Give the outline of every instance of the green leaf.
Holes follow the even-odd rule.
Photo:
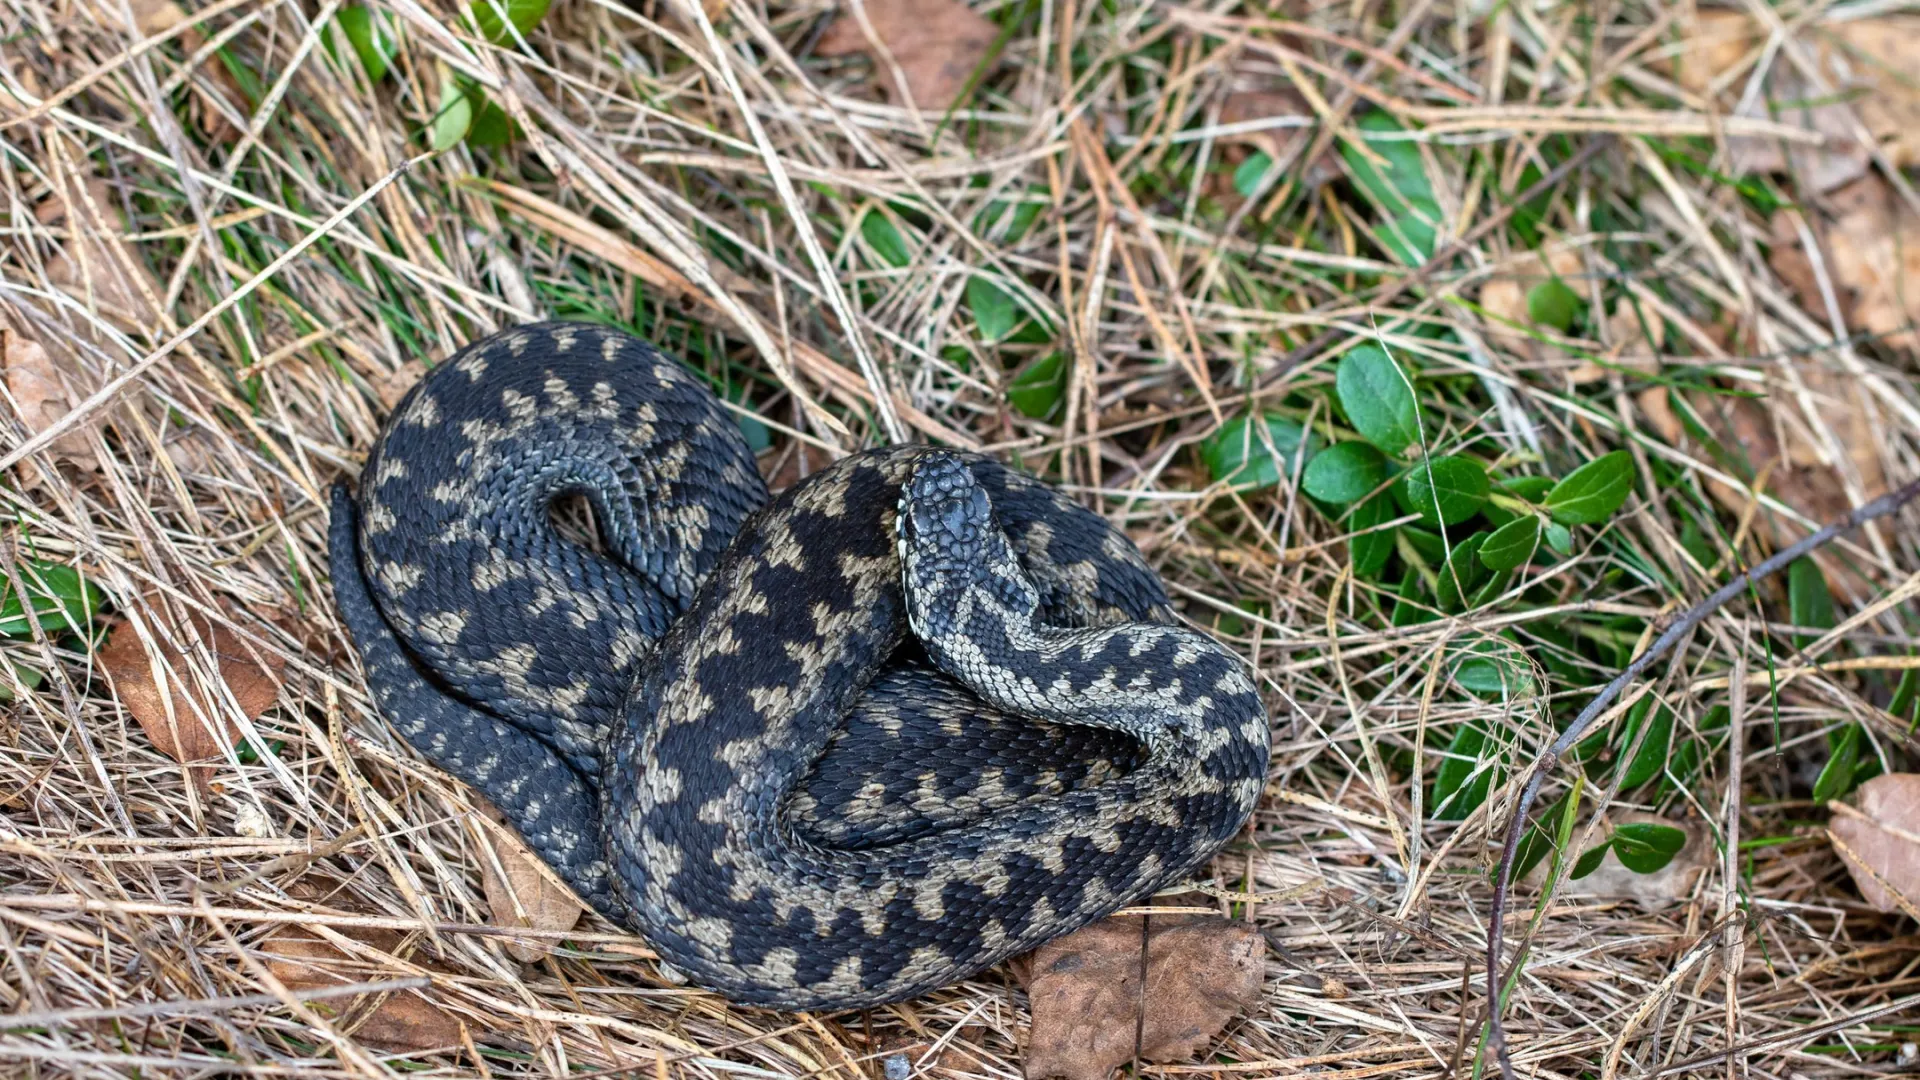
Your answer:
[[[1914,708],[1916,700],[1920,700],[1920,668],[1908,668],[1902,674],[1888,706],[1888,712],[1899,720],[1913,721],[1915,715]]]
[[[1356,535],[1349,541],[1349,555],[1355,576],[1368,579],[1377,577],[1384,569],[1395,548],[1394,529],[1379,529],[1373,532],[1363,531],[1383,525],[1395,517],[1393,501],[1383,493],[1356,506],[1346,518],[1346,527]]]
[[[23,688],[30,691],[38,687],[44,679],[44,673],[36,668],[4,661],[0,663],[8,663]],[[0,704],[15,701],[15,685],[12,679],[0,671]]]
[[[1540,520],[1530,513],[1513,519],[1494,531],[1479,548],[1479,558],[1489,569],[1500,571],[1515,569],[1528,562],[1537,548],[1540,538]]]
[[[1328,503],[1343,505],[1355,502],[1379,489],[1387,478],[1388,464],[1383,455],[1370,444],[1357,441],[1345,441],[1315,455],[1308,463],[1302,477],[1302,485],[1307,494]]]
[[[1633,823],[1619,826],[1614,832],[1611,841],[1615,857],[1631,871],[1640,874],[1651,874],[1665,867],[1686,843],[1686,833],[1679,828],[1652,823]]]
[[[1804,556],[1791,563],[1788,570],[1788,587],[1791,618],[1793,626],[1818,630],[1832,629],[1836,621],[1832,597],[1823,574],[1816,563],[1809,557]],[[1797,648],[1804,648],[1820,636],[1815,634],[1795,634],[1794,643]]]
[[[1070,370],[1065,353],[1053,352],[1033,361],[1015,375],[1008,385],[1007,400],[1013,408],[1030,417],[1045,420],[1054,413],[1063,399]]]
[[[1486,500],[1489,492],[1489,482],[1484,467],[1470,459],[1449,455],[1417,463],[1402,476],[1395,489],[1396,496],[1408,511],[1419,514],[1423,520],[1431,524],[1453,525],[1471,518]]]
[[[1422,596],[1420,576],[1416,571],[1408,568],[1394,594],[1396,598],[1389,620],[1389,625],[1396,628],[1428,622],[1437,616],[1418,602]]]
[[[1336,388],[1342,408],[1357,432],[1385,454],[1397,457],[1421,442],[1420,414],[1410,379],[1398,363],[1380,347],[1362,344],[1341,357],[1336,372]]]
[[[1575,787],[1563,795],[1542,814],[1539,822],[1530,829],[1517,847],[1511,876],[1514,881],[1523,881],[1550,852],[1566,850],[1570,842],[1578,805],[1578,795],[1582,789],[1577,780]],[[1550,834],[1549,825],[1555,828]]]
[[[471,9],[475,22],[483,36],[493,45],[506,45],[513,41],[516,34],[508,32],[508,23],[522,37],[531,32],[546,15],[551,5],[551,0],[474,0]],[[501,11],[506,14],[506,23],[501,20]]]
[[[1689,518],[1682,525],[1679,542],[1683,549],[1703,568],[1712,567],[1717,559],[1717,555],[1711,543],[1693,519]]]
[[[1425,172],[1425,165],[1417,143],[1406,137],[1407,131],[1388,113],[1375,111],[1360,117],[1354,124],[1365,144],[1366,151],[1342,141],[1341,154],[1355,183],[1389,212],[1400,213],[1416,200],[1433,203],[1433,187]]]
[[[1529,503],[1539,505],[1556,482],[1550,477],[1535,475],[1531,475],[1499,481],[1499,486],[1509,493]]]
[[[1516,644],[1503,638],[1480,639],[1454,651],[1460,658],[1453,668],[1453,680],[1464,689],[1478,695],[1504,700],[1518,700],[1533,696],[1535,691],[1534,680],[1522,654]]]
[[[1488,573],[1476,557],[1489,533],[1478,532],[1454,544],[1446,560],[1439,569],[1436,590],[1437,603],[1444,611],[1460,611],[1462,598],[1470,594]]]
[[[436,152],[447,151],[458,145],[466,136],[474,120],[477,89],[471,93],[450,70],[443,73],[438,108],[431,127],[431,147]]]
[[[1384,223],[1379,229],[1380,239],[1392,254],[1411,265],[1424,262],[1435,249],[1437,236],[1435,226],[1442,216],[1417,143],[1405,138],[1406,132],[1390,115],[1377,111],[1360,118],[1354,126],[1361,132],[1366,150],[1343,140],[1340,150],[1354,183],[1380,207]]]
[[[1252,199],[1258,192],[1267,172],[1273,164],[1271,157],[1262,151],[1256,151],[1245,160],[1235,171],[1233,177],[1233,186],[1242,198]]]
[[[1572,553],[1573,547],[1570,530],[1564,525],[1554,522],[1548,524],[1543,530],[1544,539],[1551,548],[1562,555],[1568,555]]]
[[[1590,875],[1599,867],[1613,841],[1609,840],[1584,853],[1576,862],[1568,877],[1572,880],[1578,880]]]
[[[1587,525],[1601,522],[1618,510],[1631,492],[1634,472],[1631,456],[1626,450],[1610,453],[1585,464],[1558,482],[1546,495],[1545,504],[1555,521],[1565,525]]]
[[[1628,766],[1622,780],[1622,790],[1631,790],[1661,775],[1670,753],[1674,715],[1664,704],[1653,709],[1653,698],[1648,694],[1639,701],[1629,713],[1629,724],[1624,728],[1620,744],[1623,751],[1631,747],[1650,709],[1652,717],[1644,741]]]
[[[486,100],[475,117],[467,134],[467,145],[477,148],[493,148],[507,145],[514,137],[515,127],[511,118],[499,104]],[[479,92],[476,88],[473,92],[477,96]]]
[[[1400,534],[1410,548],[1428,565],[1443,561],[1446,555],[1446,545],[1439,532],[1409,523],[1400,530]]]
[[[905,240],[893,222],[876,207],[863,214],[860,229],[862,237],[881,259],[895,268],[906,267],[911,261],[911,256]]]
[[[1506,591],[1513,575],[1511,570],[1492,571],[1467,597],[1463,605],[1463,610],[1470,611],[1477,610],[1492,603]]]
[[[1582,304],[1581,297],[1556,275],[1530,288],[1527,297],[1528,318],[1535,324],[1548,327],[1564,333],[1569,330]]]
[[[375,11],[363,6],[354,5],[341,8],[336,15],[336,19],[367,75],[370,83],[379,83],[391,67],[391,62],[398,52],[397,41],[392,31],[390,17],[385,11]]]
[[[1394,216],[1384,228],[1382,238],[1390,253],[1409,265],[1423,264],[1437,248],[1437,224],[1442,217],[1438,203],[1425,199],[1414,199],[1407,211]]]
[[[1319,450],[1319,439],[1293,419],[1268,412],[1264,415],[1265,436],[1249,415],[1243,414],[1229,421],[1200,445],[1201,456],[1215,482],[1226,482],[1244,492],[1275,486],[1282,477],[1292,476],[1302,448],[1310,458]]]
[[[1011,244],[1023,238],[1036,221],[1042,209],[1052,205],[1046,185],[1035,184],[1027,188],[1027,198],[1011,202],[1004,200],[992,200],[976,216],[974,230],[984,239]],[[995,231],[995,226],[1004,219],[1007,223],[1004,235]]]
[[[983,342],[996,343],[1008,337],[1025,320],[1025,315],[1014,298],[987,277],[975,276],[969,279],[966,292],[968,304]]]
[[[1814,784],[1812,798],[1817,805],[1845,795],[1854,785],[1855,775],[1859,765],[1861,745],[1865,732],[1859,724],[1849,724],[1842,730],[1828,760],[1821,770]]]
[[[1496,769],[1488,767],[1475,774],[1482,764],[1481,754],[1486,750],[1486,732],[1477,722],[1468,721],[1456,729],[1437,772],[1432,793],[1433,819],[1459,821],[1484,802]]]
[[[49,636],[84,630],[98,612],[105,599],[102,592],[72,567],[35,559],[23,559],[16,564],[21,581],[15,582],[0,578],[0,636],[20,637],[29,636],[35,623]]]

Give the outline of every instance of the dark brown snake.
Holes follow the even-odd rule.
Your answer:
[[[636,931],[694,983],[746,1003],[796,1010],[840,1009],[905,999],[969,976],[1178,881],[1236,834],[1262,793],[1271,743],[1266,714],[1244,662],[1203,634],[1176,624],[1159,581],[1124,536],[1048,487],[984,457],[910,445],[851,455],[770,500],[738,426],[700,379],[631,335],[587,325],[549,322],[479,340],[431,371],[394,411],[363,472],[357,499],[335,487],[331,539],[334,592],[380,710],[416,750],[496,803],[531,848],[602,914]],[[578,495],[591,506],[601,550],[565,539],[550,514],[556,499]]]

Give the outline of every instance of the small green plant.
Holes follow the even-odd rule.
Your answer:
[[[1297,475],[1303,496],[1348,536],[1348,559],[1356,579],[1399,582],[1383,595],[1391,600],[1390,624],[1397,627],[1513,601],[1515,576],[1536,560],[1573,552],[1573,529],[1603,524],[1624,505],[1633,488],[1636,467],[1629,452],[1614,450],[1560,475],[1496,475],[1495,465],[1472,452],[1434,453],[1439,424],[1422,407],[1422,382],[1383,347],[1369,342],[1350,349],[1336,365],[1332,395],[1318,414],[1334,416],[1327,439],[1291,414],[1272,410],[1234,417],[1200,445],[1200,456],[1213,480],[1245,493],[1273,487]],[[1458,690],[1486,700],[1517,701],[1538,697],[1540,680],[1521,640],[1505,630],[1496,634],[1462,635],[1446,660],[1446,670]],[[1430,795],[1436,818],[1458,820],[1482,805],[1508,763],[1491,729],[1464,725],[1452,728]],[[1674,741],[1671,714],[1663,713],[1629,768],[1635,787],[1662,778]],[[1640,731],[1641,716],[1623,726],[1629,738]]]
[[[24,558],[16,561],[17,578],[0,577],[0,637],[15,639],[31,638],[36,630],[56,640],[71,634],[86,637],[106,598],[102,591],[73,567],[33,558]],[[13,663],[11,675],[0,671],[0,702],[13,700],[15,679],[29,690],[38,685],[44,674],[37,669]]]

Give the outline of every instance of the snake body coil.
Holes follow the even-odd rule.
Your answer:
[[[1245,664],[1203,634],[1175,625],[1158,580],[1122,535],[1049,488],[983,457],[907,445],[850,456],[770,500],[736,424],[697,378],[632,336],[590,326],[558,323],[521,327],[472,344],[424,378],[394,412],[363,474],[357,502],[336,486],[331,534],[334,593],[380,709],[418,752],[489,797],[534,850],[598,911],[635,929],[695,982],[742,1002],[791,1009],[845,1008],[901,1000],[973,974],[1174,882],[1229,840],[1252,810],[1264,782],[1271,736]],[[584,496],[604,550],[565,540],[550,516],[556,499]]]

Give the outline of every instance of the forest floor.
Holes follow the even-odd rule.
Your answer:
[[[0,1037],[9,1075],[887,1076],[1158,1075],[1458,1078],[1499,1075],[1484,1038],[1490,878],[1525,765],[1679,610],[1819,525],[1920,476],[1920,199],[1902,169],[1920,161],[1920,19],[1889,4],[1362,4],[900,0],[782,3],[453,0],[0,0],[0,524]],[[1271,709],[1275,747],[1266,797],[1243,835],[1148,919],[1257,929],[1250,991],[1205,962],[1140,988],[1122,973],[1075,1016],[1035,1015],[1032,965],[1009,964],[911,1003],[801,1017],[739,1007],[675,981],[640,940],[578,909],[375,713],[326,586],[327,489],[358,472],[387,412],[424,369],[486,332],[548,316],[620,325],[659,343],[732,402],[776,489],[859,447],[912,439],[980,449],[1046,477],[1126,531],[1165,578],[1181,615],[1247,655]],[[1912,1076],[1920,1050],[1920,794],[1914,787],[1920,534],[1911,515],[1851,534],[1708,618],[1545,783],[1507,923],[1505,1023],[1515,1071],[1530,1078]],[[1205,1013],[1186,1042],[1151,1031]]]

